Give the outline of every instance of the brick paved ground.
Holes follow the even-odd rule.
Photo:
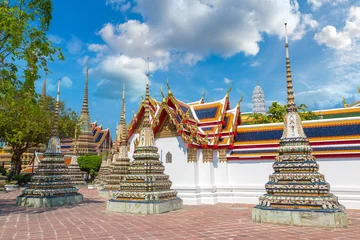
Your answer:
[[[14,203],[19,191],[0,195],[0,239],[111,239],[169,239],[173,240],[180,239],[315,239],[360,239],[360,211],[348,210],[349,229],[325,229],[302,227],[281,226],[268,224],[259,224],[250,222],[252,205],[234,204],[226,204],[191,206],[187,206],[182,210],[160,215],[146,216],[111,213],[105,213],[106,202],[104,199],[97,197],[97,190],[80,190],[84,194],[85,202],[75,207],[36,209],[17,207]]]

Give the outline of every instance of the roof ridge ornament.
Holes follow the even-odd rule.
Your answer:
[[[204,103],[204,99],[206,92],[205,90],[200,100],[200,103]]]
[[[343,102],[343,107],[346,108],[347,108],[347,104],[346,100],[344,96],[342,96]]]
[[[165,102],[165,96],[162,88],[162,84],[160,87],[160,92],[162,96],[162,102]]]
[[[172,93],[168,80],[170,79],[168,78],[167,77],[166,83],[168,90],[168,94],[172,94]]]
[[[239,106],[237,106],[240,111],[241,107],[241,103],[243,100],[243,95],[241,92],[241,96],[240,100],[239,100],[237,105]]]
[[[228,97],[230,92],[232,91],[232,83],[230,83],[230,87],[227,92],[226,95]]]

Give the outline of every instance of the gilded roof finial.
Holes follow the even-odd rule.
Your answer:
[[[358,88],[358,92],[360,95],[360,85]]]
[[[162,84],[160,87],[160,92],[162,96],[162,101],[165,102],[165,96],[162,89]]]
[[[204,99],[206,92],[205,90],[201,98],[200,102],[203,103],[204,103]]]
[[[285,23],[285,38],[286,44],[285,42],[286,56],[286,71],[287,91],[287,112],[296,112],[297,110],[296,104],[295,103],[293,86],[292,79],[290,64],[289,53],[288,47],[289,47],[288,41],[287,28],[287,23]]]
[[[241,103],[243,100],[243,94],[241,94],[241,97],[239,101],[238,102],[237,106],[240,111],[241,108]]]
[[[342,98],[343,100],[343,105],[345,109],[347,107],[347,103],[345,97],[344,99],[344,95]]]
[[[168,78],[167,77],[166,84],[168,88],[168,94],[172,94],[170,86],[168,80],[170,79]]]
[[[42,89],[41,97],[46,97],[46,72],[45,72],[43,84]]]
[[[226,94],[227,98],[228,97],[230,92],[231,92],[232,88],[232,83],[230,83],[230,85],[229,89]]]

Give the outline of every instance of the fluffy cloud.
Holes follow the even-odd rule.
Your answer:
[[[230,79],[226,78],[224,78],[224,83],[226,84],[230,84],[232,81]]]
[[[140,58],[131,58],[125,55],[118,56],[109,56],[100,63],[95,68],[89,69],[89,75],[93,77],[99,78],[102,80],[97,84],[97,88],[95,94],[101,97],[113,99],[118,99],[121,95],[122,87],[122,83],[125,82],[126,88],[132,92],[144,92],[145,87],[146,77],[145,73],[148,68],[148,63]],[[156,70],[156,66],[152,63],[149,63],[149,71],[152,72]],[[138,94],[133,98],[130,97],[130,100],[135,100],[138,98]]]
[[[323,109],[337,107],[342,107],[342,97],[345,97],[349,103],[359,100],[359,95],[357,92],[357,86],[359,85],[360,73],[357,69],[360,69],[360,48],[354,48],[352,49],[348,49],[333,51],[328,55],[323,65],[323,66],[328,74],[326,80],[321,81],[321,79],[307,82],[307,88],[309,90],[297,92],[295,98],[298,103],[306,103],[309,107],[317,109]]]
[[[131,8],[131,4],[130,2],[126,2],[126,0],[106,0],[106,5],[110,5],[114,10],[118,10],[122,12],[125,12]]]
[[[58,84],[57,79],[55,80],[51,78],[48,78],[47,81],[47,90],[51,92],[56,92],[57,90]],[[72,87],[72,81],[69,77],[65,76],[60,79],[60,83],[61,89],[68,89]],[[42,82],[38,81],[38,86],[36,87],[40,88],[40,84],[42,87]]]
[[[155,1],[137,0],[129,6],[128,1],[124,0],[106,0],[107,4],[118,10],[132,7],[132,11],[140,14],[145,21],[131,20],[118,24],[106,23],[98,33],[106,45],[92,44],[87,48],[96,54],[98,62],[97,71],[106,75],[108,87],[113,83],[114,87],[120,79],[114,76],[127,76],[128,80],[138,81],[145,78],[138,75],[145,72],[143,68],[130,70],[117,67],[117,75],[109,66],[109,59],[113,59],[112,65],[125,59],[129,61],[136,62],[149,56],[154,69],[166,69],[170,62],[176,61],[190,65],[194,65],[213,53],[226,58],[242,52],[247,55],[256,55],[259,51],[259,44],[262,40],[262,34],[273,35],[283,37],[284,33],[283,26],[284,22],[288,23],[289,36],[294,39],[299,39],[308,31],[317,27],[317,22],[313,20],[311,14],[301,14],[297,1],[281,0],[274,1],[266,0],[241,1],[235,0],[224,1],[208,0],[180,0],[176,1],[160,0]]]
[[[307,3],[311,6],[312,10],[317,10],[323,6],[323,5],[328,4],[332,4],[330,5],[335,6],[339,4],[345,3],[348,1],[346,0],[307,0]]]
[[[66,46],[68,51],[70,51],[68,52],[72,54],[76,54],[78,53],[82,50],[83,42],[78,38],[74,36],[73,35],[69,41],[68,41]]]
[[[344,32],[337,32],[336,28],[333,26],[325,26],[319,33],[315,34],[314,38],[317,42],[320,45],[324,44],[329,47],[337,49],[343,49],[351,45],[351,40],[348,33]]]
[[[64,39],[57,35],[51,34],[49,34],[48,37],[49,40],[55,44],[60,44],[64,42]]]
[[[338,31],[334,26],[327,26],[322,29],[319,33],[315,34],[314,38],[320,46],[323,44],[329,47],[337,49],[344,49],[350,47],[360,38],[360,7],[354,7],[354,6],[349,9],[348,19],[347,17],[346,24],[342,31]]]
[[[253,67],[257,67],[261,65],[261,62],[257,61],[254,61],[250,63],[250,66]]]

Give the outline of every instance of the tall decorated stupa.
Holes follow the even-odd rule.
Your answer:
[[[75,139],[74,154],[71,159],[71,163],[68,166],[68,172],[71,177],[72,183],[77,186],[86,185],[83,174],[80,169],[78,162],[77,145],[77,129],[76,127],[75,134]]]
[[[259,113],[264,115],[266,114],[266,110],[265,99],[263,90],[257,81],[257,85],[254,89],[252,95],[252,103],[253,113]]]
[[[142,214],[157,214],[176,210],[182,208],[182,199],[178,198],[175,190],[170,189],[172,184],[168,175],[164,174],[164,167],[162,163],[159,159],[158,149],[155,145],[154,134],[150,122],[150,111],[149,100],[150,102],[149,90],[148,71],[147,73],[146,95],[144,103],[145,108],[143,120],[140,127],[139,140],[139,144],[135,147],[135,152],[133,156],[134,160],[128,169],[128,174],[122,177],[120,183],[120,188],[107,203],[107,211],[112,211],[116,212]],[[127,144],[124,139],[121,144],[124,149]],[[124,151],[120,151],[121,157],[126,157]]]
[[[77,154],[80,155],[97,154],[96,145],[93,134],[92,133],[90,127],[91,127],[89,110],[88,105],[88,64],[86,64],[86,78],[82,108],[80,116],[80,133],[78,138],[76,142]],[[71,150],[74,155],[75,144],[75,140],[72,144],[71,149]]]
[[[283,134],[279,142],[280,146],[273,165],[274,173],[269,177],[269,181],[265,186],[267,193],[259,198],[259,204],[254,207],[252,215],[253,221],[263,223],[271,223],[303,226],[326,227],[340,228],[347,227],[347,220],[344,206],[340,205],[336,196],[330,193],[330,184],[325,181],[325,175],[318,173],[319,165],[312,153],[312,149],[302,127],[302,123],[295,103],[288,47],[287,29],[285,23],[286,46],[286,70],[287,92],[287,112],[285,116]]]
[[[95,180],[95,184],[99,186],[102,185],[104,185],[106,182],[106,178],[108,174],[108,171],[109,167],[107,163],[107,158],[106,153],[107,152],[103,151],[102,162],[97,176]]]
[[[127,140],[127,132],[125,112],[125,84],[123,87],[122,104],[122,108],[120,118],[120,124],[118,128],[123,130],[117,133],[121,136],[119,140],[115,143],[120,146],[119,149],[119,153],[116,155],[115,160],[111,168],[108,169],[108,174],[106,175],[105,184],[102,190],[98,191],[100,196],[107,196],[109,191],[116,191],[120,189],[120,179],[124,179],[124,175],[128,174],[128,168],[130,164],[130,159],[128,156],[128,150],[129,144]]]
[[[23,191],[21,195],[17,197],[16,203],[18,205],[30,207],[53,207],[67,205],[73,205],[83,202],[83,197],[73,185],[71,182],[71,178],[68,173],[68,169],[64,162],[64,158],[60,149],[60,140],[58,136],[59,101],[60,87],[60,78],[58,84],[58,90],[55,113],[53,133],[49,140],[43,159],[39,164],[34,175],[28,185]]]

